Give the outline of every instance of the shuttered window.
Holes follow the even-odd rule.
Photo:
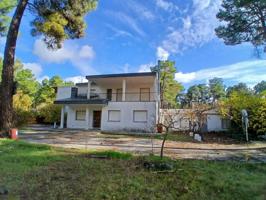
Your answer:
[[[133,113],[133,121],[136,122],[147,122],[147,114],[148,116],[147,110],[134,110]]]

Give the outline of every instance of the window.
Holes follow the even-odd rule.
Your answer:
[[[109,110],[108,113],[108,121],[113,122],[120,122],[120,116],[121,118],[120,114],[120,110]]]
[[[150,101],[150,88],[140,88],[140,101]]]
[[[110,101],[112,101],[112,89],[107,89],[107,99]]]
[[[145,110],[134,110],[133,113],[133,121],[136,122],[147,122],[147,111]]]
[[[116,100],[117,101],[122,101],[122,89],[120,88],[121,89],[117,89]]]
[[[84,110],[76,110],[76,120],[81,121],[85,121],[86,117],[86,111]]]
[[[228,119],[222,119],[221,123],[222,121],[222,129],[226,129],[230,128],[230,120]]]

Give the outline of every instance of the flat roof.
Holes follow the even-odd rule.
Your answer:
[[[108,74],[96,75],[92,75],[86,76],[87,79],[102,78],[111,78],[126,77],[133,77],[148,76],[155,76],[156,74],[156,72],[142,72],[138,73],[129,73],[113,74]]]

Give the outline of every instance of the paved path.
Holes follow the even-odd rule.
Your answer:
[[[159,155],[162,140],[130,136],[103,134],[97,131],[67,130],[52,129],[45,127],[34,126],[29,128],[30,129],[20,131],[20,139],[25,140],[29,142],[47,144],[60,147],[69,148],[73,148],[93,150],[115,150],[139,154],[147,154],[154,153]],[[262,143],[252,143],[248,145],[244,145],[234,144],[230,145],[216,144],[194,143],[190,142],[181,142],[167,141],[164,153],[168,156],[175,158],[197,159],[220,160],[239,160],[243,161],[248,160],[255,162],[266,162],[266,142]]]

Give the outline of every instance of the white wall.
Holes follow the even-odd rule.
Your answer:
[[[166,125],[170,125],[170,130],[177,131],[184,131],[189,130],[189,120],[186,113],[186,109],[160,109],[160,112],[161,122]]]
[[[151,132],[155,128],[156,120],[156,103],[154,102],[109,102],[108,106],[102,108],[102,117],[101,130],[106,131],[140,131]],[[135,110],[147,110],[147,122],[134,122],[133,119],[133,111]],[[120,115],[121,117],[119,122],[112,122],[108,121],[108,110],[120,110]]]
[[[222,117],[221,119],[220,115],[216,115],[213,114],[209,115],[207,117],[207,130],[210,131],[223,131],[226,129],[222,129]]]
[[[92,128],[93,118],[93,110],[98,111],[102,109],[102,106],[86,105],[69,105],[67,111],[67,128],[82,129],[90,129]],[[76,120],[76,110],[86,110],[86,117],[85,121]]]
[[[71,88],[73,87],[58,87],[57,89],[56,100],[59,100],[69,98],[71,97]]]

